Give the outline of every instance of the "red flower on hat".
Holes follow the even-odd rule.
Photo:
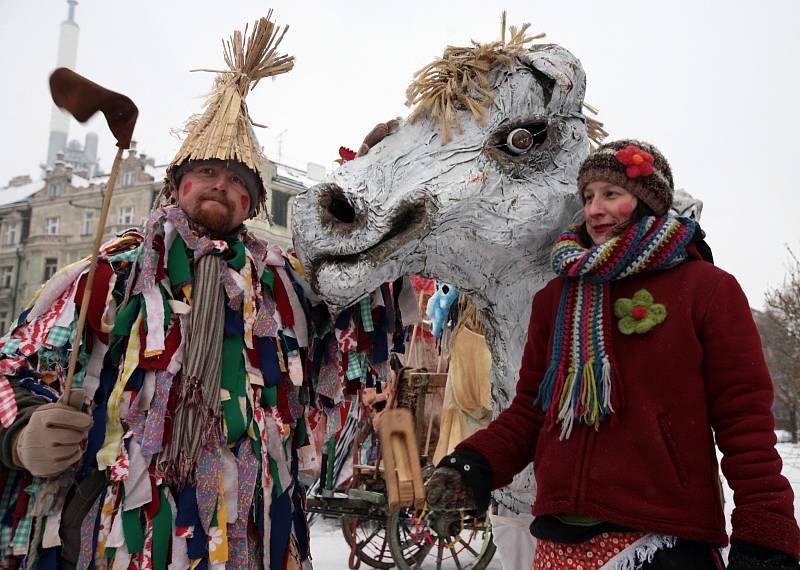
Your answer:
[[[653,167],[654,157],[649,153],[633,145],[629,145],[615,153],[615,157],[619,163],[626,167],[626,174],[628,178],[636,178],[642,176],[648,176],[654,173]]]

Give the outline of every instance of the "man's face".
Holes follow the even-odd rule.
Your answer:
[[[250,197],[245,182],[239,174],[221,165],[198,164],[183,175],[178,188],[178,204],[193,221],[205,227],[218,236],[226,235],[241,224],[248,218],[250,207]]]

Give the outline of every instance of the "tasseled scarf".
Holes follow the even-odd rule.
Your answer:
[[[616,400],[613,355],[610,344],[611,309],[609,283],[639,273],[661,270],[675,266],[688,258],[686,248],[695,234],[696,222],[688,218],[664,216],[644,218],[621,234],[600,245],[588,248],[582,244],[577,233],[578,226],[573,226],[559,237],[550,253],[553,271],[565,278],[555,324],[553,347],[549,366],[541,382],[535,405],[540,403],[550,425],[561,424],[560,440],[570,437],[575,420],[599,428],[599,424],[615,411]]]

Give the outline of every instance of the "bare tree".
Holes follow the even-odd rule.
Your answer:
[[[800,438],[800,428],[798,415],[800,411],[800,261],[791,249],[787,247],[790,260],[790,267],[782,285],[767,292],[766,299],[767,311],[760,328],[765,341],[765,355],[773,377],[776,397],[779,403],[786,407],[789,415],[789,429],[792,435],[792,442],[797,443]]]

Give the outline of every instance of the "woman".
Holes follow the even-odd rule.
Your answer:
[[[556,278],[535,295],[516,396],[511,405],[485,429],[468,438],[440,462],[427,490],[431,508],[455,508],[466,499],[482,509],[488,505],[490,490],[504,486],[532,460],[538,489],[531,532],[538,540],[534,568],[679,568],[683,570],[722,568],[718,547],[727,543],[714,441],[723,453],[722,470],[735,493],[729,569],[796,568],[800,550],[800,532],[794,514],[792,489],[780,472],[782,462],[776,453],[771,383],[747,300],[735,279],[702,258],[707,249],[696,221],[667,215],[674,191],[670,166],[658,150],[645,142],[625,140],[602,145],[589,156],[580,169],[578,188],[584,204],[584,223],[562,234],[551,250]]]

